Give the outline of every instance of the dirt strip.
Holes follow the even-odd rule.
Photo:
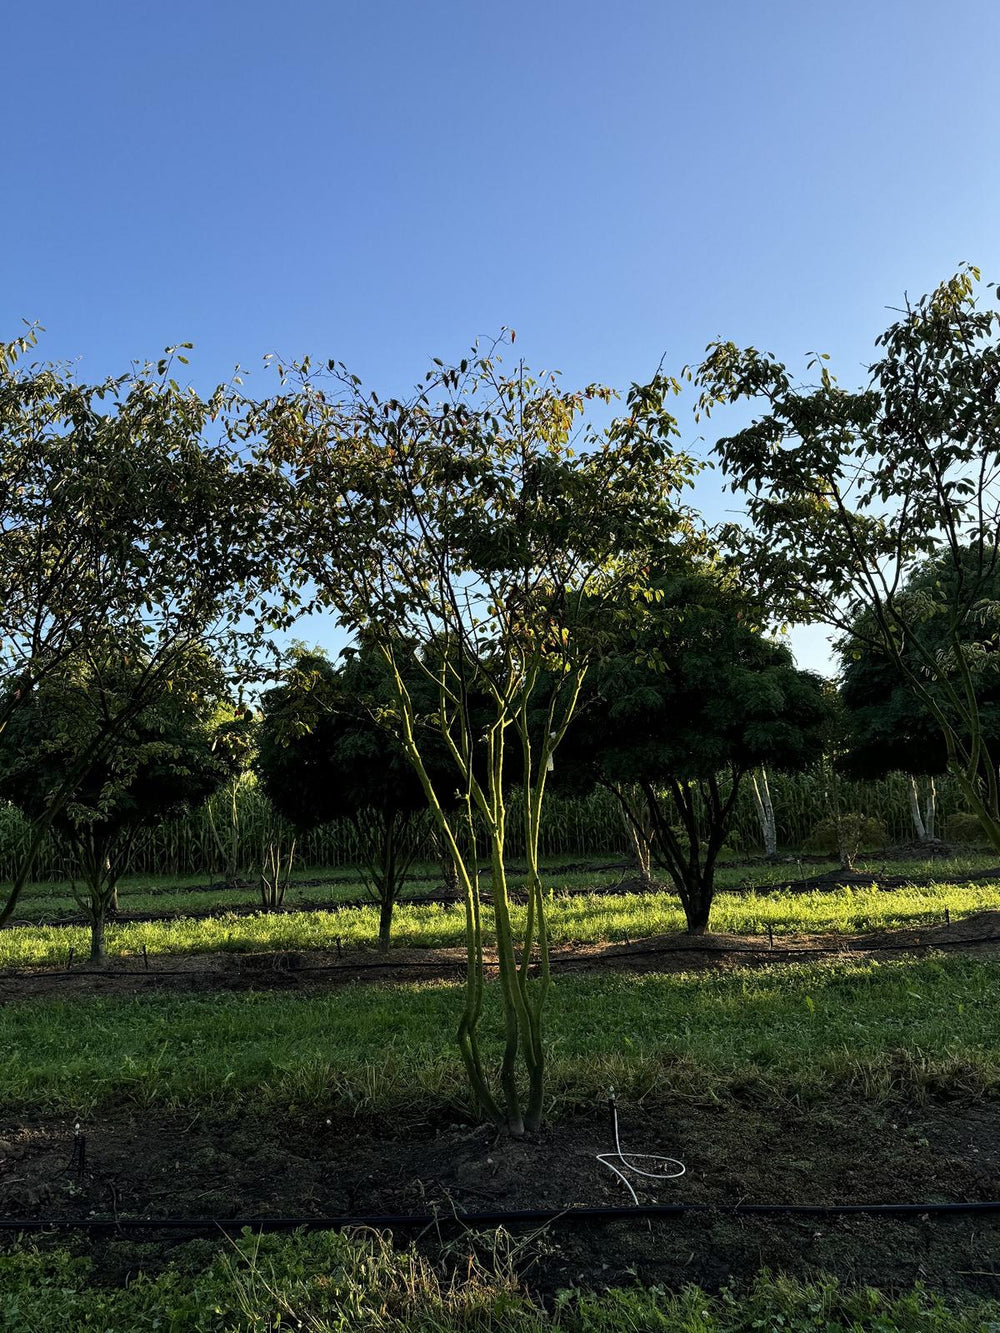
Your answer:
[[[465,948],[394,948],[387,957],[368,949],[249,952],[222,951],[177,955],[115,957],[106,969],[36,969],[0,974],[0,1004],[50,994],[135,994],[153,989],[179,992],[303,987],[321,989],[357,983],[397,983],[456,979],[465,973]],[[776,935],[772,937],[708,934],[696,937],[680,933],[656,936],[622,944],[575,944],[551,950],[553,973],[608,972],[658,973],[746,967],[771,967],[796,962],[882,957],[938,950],[987,957],[1000,956],[1000,911],[983,911],[950,924],[850,935],[829,933]],[[487,964],[496,967],[495,955],[486,953]]]

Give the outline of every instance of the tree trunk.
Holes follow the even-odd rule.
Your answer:
[[[714,894],[714,886],[703,882],[689,888],[683,900],[688,935],[703,936],[707,931]]]
[[[924,821],[927,838],[932,841],[935,837],[936,811],[936,785],[932,775],[928,780],[928,788],[925,805]]]
[[[770,795],[769,786],[765,769],[761,766],[759,783],[757,773],[751,774],[754,797],[761,829],[763,847],[766,856],[775,856],[777,852],[776,827],[773,806]]]
[[[649,844],[642,836],[631,819],[625,818],[625,823],[632,840],[638,877],[646,887],[652,887],[654,882],[651,872],[651,858]]]
[[[442,855],[441,864],[444,896],[457,899],[460,895],[460,881],[457,867],[452,856],[445,850]]]
[[[916,780],[912,775],[909,779],[908,795],[911,815],[917,839],[921,841],[926,841],[928,833],[921,815],[918,789]]]
[[[106,964],[107,958],[105,939],[105,914],[103,905],[93,912],[91,920],[91,941],[90,962],[98,967]]]
[[[380,954],[388,954],[390,950],[392,917],[393,917],[394,897],[390,886],[383,885],[380,904],[379,931],[378,946]]]

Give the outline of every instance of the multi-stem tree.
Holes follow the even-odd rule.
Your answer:
[[[250,426],[267,434],[266,457],[287,469],[297,485],[292,524],[301,580],[310,580],[323,604],[383,655],[392,689],[394,723],[459,877],[467,924],[467,979],[457,1041],[474,1096],[487,1117],[516,1135],[539,1124],[543,1108],[543,1008],[549,984],[548,941],[538,851],[546,777],[602,634],[593,606],[644,606],[654,552],[690,540],[692,521],[676,497],[695,469],[690,459],[671,450],[677,426],[663,404],[674,383],[662,377],[629,393],[627,414],[602,432],[577,426],[588,402],[613,396],[599,385],[567,393],[555,377],[534,378],[521,366],[505,371],[496,347],[451,367],[438,362],[412,399],[382,401],[335,363],[318,379],[308,365],[297,367],[295,386],[259,408]],[[485,950],[495,942],[504,1047],[496,1079],[484,1058],[481,1035]],[[525,928],[515,937],[504,859],[508,820],[522,820],[528,870]],[[477,836],[486,841],[491,873],[490,928],[487,932],[475,850]],[[434,778],[426,761],[431,734],[452,759],[446,787]],[[431,689],[432,705],[422,705],[407,684],[417,669]],[[520,783],[516,810],[508,807],[512,755]]]
[[[287,664],[277,685],[264,694],[255,768],[264,790],[279,814],[298,829],[309,829],[341,818],[351,821],[361,853],[362,871],[370,894],[379,907],[379,949],[388,953],[394,904],[427,827],[427,803],[422,786],[385,712],[394,699],[383,656],[373,649],[347,650],[338,665],[317,653],[297,652]],[[440,741],[435,754],[428,745],[423,748],[424,762],[444,800],[449,790]],[[423,688],[423,680],[412,676],[408,684],[411,696]]]
[[[704,410],[745,399],[763,404],[764,411],[750,426],[720,440],[715,447],[734,490],[744,493],[751,525],[743,536],[746,568],[756,569],[778,615],[787,620],[827,622],[884,662],[937,725],[948,767],[995,849],[1000,849],[1000,752],[983,719],[982,684],[1000,658],[1000,604],[995,593],[1000,550],[1000,314],[993,291],[981,306],[976,299],[977,270],[967,268],[913,304],[876,340],[881,352],[864,387],[852,393],[839,386],[820,357],[811,361],[819,382],[800,387],[772,355],[722,342],[713,345],[696,374]],[[913,575],[930,560],[940,575],[926,585]]]
[[[213,720],[224,684],[217,664],[200,652],[189,652],[175,660],[170,677],[157,676],[155,691],[148,684],[142,639],[134,635],[124,641],[104,639],[67,659],[32,692],[28,706],[18,709],[0,736],[0,794],[33,819],[50,810],[54,796],[81,754],[100,749],[51,820],[52,831],[69,846],[86,888],[76,895],[91,929],[91,962],[105,962],[105,922],[135,835],[150,824],[198,805],[223,783],[229,772],[223,754],[215,744]],[[127,717],[111,733],[106,720]]]
[[[0,910],[0,925],[10,917],[48,828],[102,750],[173,673],[176,665],[196,645],[209,646],[235,667],[264,623],[264,593],[275,584],[273,516],[286,481],[276,470],[243,461],[233,441],[241,420],[236,387],[223,385],[206,399],[172,379],[180,353],[99,384],[80,384],[66,367],[21,364],[32,342],[27,338],[0,351],[0,728],[28,703],[47,676],[114,635],[141,636],[143,669],[120,712],[107,715],[88,747],[71,756],[46,808],[37,813],[19,872]]]

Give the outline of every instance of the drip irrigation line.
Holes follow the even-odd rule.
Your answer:
[[[564,1209],[495,1210],[460,1213],[360,1214],[356,1215],[256,1217],[204,1217],[20,1218],[0,1217],[0,1232],[80,1231],[242,1231],[244,1227],[261,1233],[298,1230],[339,1230],[356,1227],[384,1230],[420,1229],[455,1224],[468,1228],[528,1224],[562,1224],[666,1219],[697,1215],[736,1217],[773,1216],[833,1218],[857,1216],[930,1218],[966,1215],[982,1215],[1000,1212],[1000,1199],[980,1202],[843,1204],[704,1203],[644,1204],[625,1206],[577,1206]]]
[[[772,948],[705,944],[697,946],[670,945],[610,954],[550,955],[550,965],[554,970],[564,965],[583,966],[676,954],[694,957],[703,954],[745,955],[765,960],[772,958],[805,959],[816,956],[847,957],[854,955],[862,957],[881,952],[908,952],[977,946],[1000,943],[1000,933],[987,936],[937,940],[922,942],[874,944],[867,946]],[[391,970],[401,972],[424,969],[446,972],[465,969],[465,960],[381,960],[353,963],[348,958],[334,964],[262,968],[240,973],[244,978],[277,975],[288,977],[310,974],[342,973],[351,975],[369,971]],[[223,978],[230,974],[224,970],[206,968],[129,970],[125,969],[93,970],[82,968],[68,971],[0,971],[0,981],[56,980],[87,977],[102,979],[135,978],[153,979],[165,977],[208,977]],[[499,962],[483,960],[483,968],[498,969]],[[241,952],[233,951],[233,958],[242,958]]]

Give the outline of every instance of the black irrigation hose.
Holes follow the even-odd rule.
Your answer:
[[[668,1219],[692,1215],[821,1217],[866,1216],[931,1218],[939,1216],[1000,1213],[1000,1199],[982,1202],[850,1204],[730,1204],[690,1203],[581,1207],[454,1213],[339,1215],[322,1217],[152,1218],[0,1218],[0,1232],[157,1230],[162,1231],[242,1231],[245,1227],[262,1233],[297,1230],[338,1230],[355,1227],[389,1230],[423,1229],[455,1224],[465,1227]]]
[[[717,945],[681,946],[664,946],[615,954],[567,956],[550,956],[550,967],[557,969],[563,965],[592,965],[597,962],[679,954],[694,956],[701,954],[745,955],[765,960],[774,957],[807,959],[816,956],[847,957],[854,954],[864,957],[876,952],[903,952],[968,947],[1000,943],[1000,934],[978,937],[864,946],[853,945],[836,948],[776,948]],[[363,963],[352,963],[348,958],[336,964],[284,968],[280,966],[241,973],[243,977],[262,978],[270,974],[286,977],[308,974],[344,973],[385,970],[403,971],[424,968],[441,972],[464,970],[465,960],[379,960]],[[12,971],[0,973],[0,983],[7,981],[57,980],[87,977],[101,979],[134,978],[155,979],[165,977],[224,977],[228,974],[220,969],[163,969],[90,971],[82,968],[70,971]],[[484,968],[499,968],[498,962],[483,961]],[[233,958],[244,956],[234,951]]]

